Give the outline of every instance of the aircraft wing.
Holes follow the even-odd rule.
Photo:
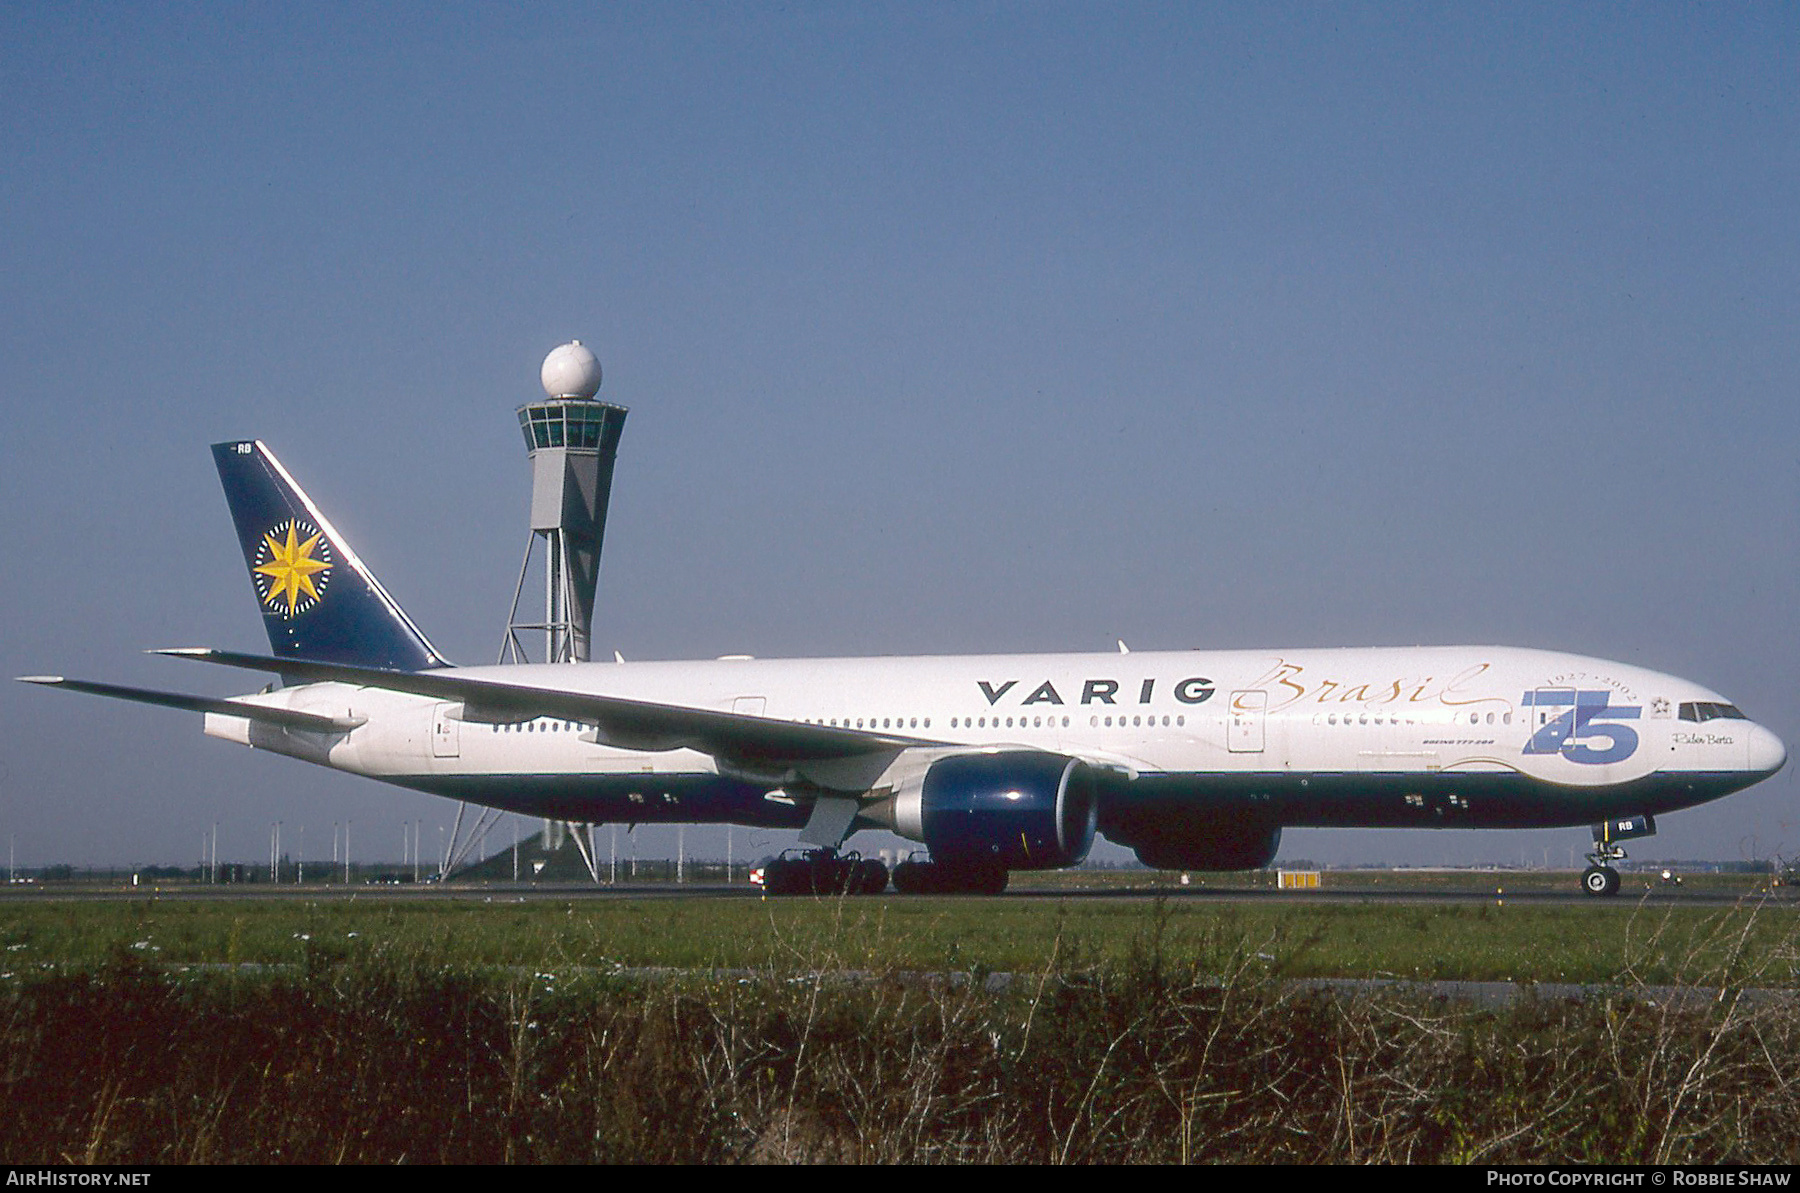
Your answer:
[[[29,676],[19,678],[24,682],[195,712],[220,714],[273,724],[288,729],[325,733],[343,733],[364,724],[365,720],[329,716],[279,707],[264,706],[239,700],[209,698],[70,679],[59,676]]]
[[[460,676],[452,669],[402,671],[348,664],[288,659],[201,648],[182,648],[152,652],[179,658],[278,674],[293,682],[336,682],[400,692],[464,704],[464,721],[517,721],[547,716],[595,725],[600,743],[636,750],[693,749],[718,757],[755,763],[785,763],[845,759],[944,743],[913,737],[816,725],[750,715]]]

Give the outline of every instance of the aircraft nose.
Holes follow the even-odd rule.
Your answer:
[[[1787,752],[1784,744],[1776,734],[1758,724],[1751,724],[1748,738],[1746,762],[1748,769],[1766,776],[1776,773],[1787,761]]]

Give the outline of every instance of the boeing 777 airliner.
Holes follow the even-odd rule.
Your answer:
[[[186,648],[162,654],[278,675],[280,687],[223,700],[42,676],[29,681],[204,713],[206,734],[446,797],[530,815],[585,823],[720,823],[796,829],[815,852],[786,866],[794,886],[817,890],[852,832],[878,826],[925,845],[931,860],[905,863],[894,879],[902,889],[1000,891],[1010,871],[1078,865],[1099,832],[1156,868],[1228,870],[1267,866],[1286,826],[1517,828],[1590,825],[1595,843],[1582,887],[1596,896],[1617,892],[1621,841],[1655,832],[1654,816],[1713,800],[1773,775],[1786,760],[1784,744],[1720,694],[1671,675],[1601,659],[1507,647],[1197,651],[1082,654],[453,666],[438,653],[261,441],[235,441],[212,448],[272,645],[271,656]]]

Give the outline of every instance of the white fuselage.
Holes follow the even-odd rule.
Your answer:
[[[1581,656],[1503,647],[1211,651],[624,663],[460,668],[457,676],[890,734],[963,749],[1027,748],[1077,757],[1125,780],[1116,799],[1129,801],[1138,782],[1199,801],[1226,790],[1265,802],[1271,822],[1291,824],[1576,824],[1633,810],[1664,811],[1714,798],[1778,770],[1786,752],[1774,733],[1741,717],[1702,718],[1691,710],[1731,708],[1719,694],[1668,674]],[[722,805],[694,802],[679,785],[722,774],[713,757],[692,750],[638,751],[597,744],[578,722],[542,718],[510,723],[470,720],[457,703],[371,688],[318,682],[250,699],[365,722],[348,733],[324,737],[208,714],[206,732],[356,773],[521,811],[535,810],[533,793],[558,792],[542,812],[603,820],[750,819]],[[778,781],[733,773],[730,779],[774,790]]]

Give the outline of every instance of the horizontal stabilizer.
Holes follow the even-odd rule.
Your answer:
[[[345,733],[365,723],[364,718],[343,718],[250,703],[241,700],[210,698],[69,679],[57,676],[18,677],[23,682],[189,711],[239,717],[275,725],[285,729],[324,733]]]
[[[692,749],[726,759],[791,762],[846,758],[940,743],[906,736],[833,727],[693,707],[661,704],[563,689],[533,687],[460,675],[453,669],[400,671],[311,660],[278,658],[203,648],[176,648],[151,653],[279,674],[288,682],[337,682],[465,703],[463,721],[557,718],[595,725],[599,742],[627,749],[653,750]]]

